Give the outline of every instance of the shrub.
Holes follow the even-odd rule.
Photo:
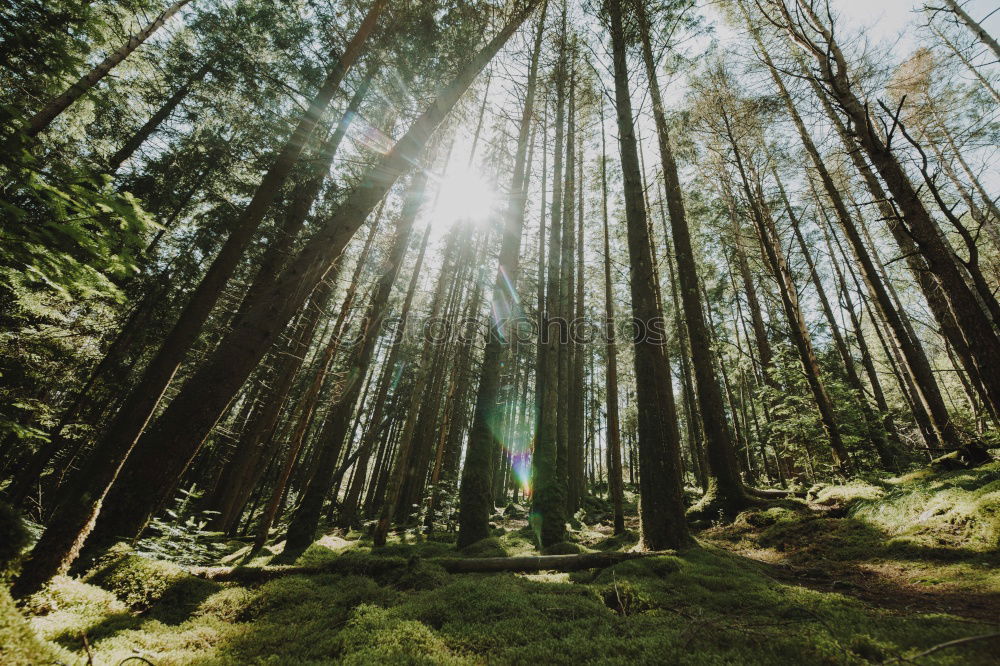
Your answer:
[[[22,553],[30,541],[30,535],[18,511],[8,504],[0,500],[0,585],[12,578],[17,571]]]

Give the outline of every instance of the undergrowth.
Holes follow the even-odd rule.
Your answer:
[[[301,565],[338,561],[337,574],[287,576],[258,585],[213,583],[192,577],[176,565],[148,560],[120,548],[82,580],[59,578],[25,605],[34,635],[6,597],[0,598],[2,641],[15,647],[0,662],[87,664],[84,638],[96,664],[115,664],[136,655],[157,666],[207,664],[439,663],[444,664],[525,663],[828,664],[903,663],[938,643],[997,630],[987,624],[940,613],[901,613],[875,608],[845,594],[778,582],[761,565],[711,545],[682,554],[627,561],[608,568],[563,574],[449,574],[428,559],[436,557],[511,555],[533,552],[533,534],[524,529],[502,533],[459,553],[450,539],[408,538],[377,550],[363,539],[323,538],[299,559]],[[932,525],[957,537],[950,547],[957,550],[962,538],[975,541],[966,554],[986,555],[987,519],[998,471],[995,466],[976,473],[898,479],[887,483],[820,489],[815,500],[830,499],[823,514],[795,502],[742,515],[727,533],[733,539],[754,540],[754,545],[812,558],[868,558],[916,544],[895,544],[893,539],[931,540]],[[942,649],[918,659],[920,664],[994,664],[998,643],[986,640]],[[591,543],[594,550],[629,549],[637,536],[628,534]],[[902,528],[903,521],[936,509],[919,529]],[[568,544],[559,551],[582,551],[580,544]]]

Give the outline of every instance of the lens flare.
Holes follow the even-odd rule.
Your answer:
[[[520,414],[524,405],[518,400],[514,405],[498,404],[495,410],[488,421],[491,432],[510,462],[512,475],[526,499],[532,495],[532,455],[533,429],[529,424],[534,423],[534,413],[532,407],[524,410],[526,417],[522,423],[515,423],[514,427],[507,427],[509,423],[504,416],[508,414]],[[508,411],[507,406],[514,407]]]

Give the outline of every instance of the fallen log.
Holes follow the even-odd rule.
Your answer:
[[[491,572],[521,572],[556,571],[565,572],[596,568],[601,568],[629,560],[675,554],[671,551],[651,551],[647,552],[606,552],[559,555],[526,556],[482,558],[438,558],[427,560],[441,566],[450,573]]]
[[[429,558],[424,561],[440,566],[449,573],[531,572],[548,571],[570,572],[585,569],[602,568],[630,560],[675,554],[672,551],[652,551],[648,552],[602,552],[578,554],[477,558]],[[292,575],[316,575],[334,573],[357,573],[378,574],[410,566],[412,561],[399,557],[384,557],[374,556],[370,558],[356,557],[347,557],[318,566],[209,567],[191,567],[190,573],[201,578],[223,582],[230,581],[255,583]]]

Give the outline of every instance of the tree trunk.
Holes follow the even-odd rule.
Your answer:
[[[125,144],[108,159],[107,164],[108,172],[114,174],[149,138],[172,113],[191,91],[193,87],[202,81],[214,65],[217,59],[213,58],[199,69],[162,104],[159,108],[130,138]]]
[[[721,116],[724,121],[750,211],[750,215],[758,234],[762,249],[770,269],[779,287],[779,293],[792,338],[820,416],[821,422],[833,454],[834,462],[844,473],[850,469],[850,462],[842,441],[832,403],[826,390],[804,318],[799,304],[797,290],[785,257],[774,222],[758,183],[756,193],[752,188],[726,110],[722,109]]]
[[[800,250],[806,263],[810,278],[817,293],[824,316],[830,328],[831,335],[844,367],[848,385],[854,391],[858,404],[865,418],[867,433],[884,468],[888,470],[893,469],[893,456],[887,445],[880,423],[868,402],[852,356],[838,324],[810,250],[801,231],[798,218],[792,208],[776,170],[771,170],[779,189],[780,195]]]
[[[363,383],[362,378],[366,375],[388,311],[389,297],[403,262],[416,216],[423,203],[427,181],[427,171],[418,171],[410,184],[403,210],[398,220],[391,248],[386,261],[387,270],[380,278],[369,303],[361,328],[362,335],[352,356],[346,376],[347,383],[331,410],[319,440],[321,448],[313,474],[303,493],[302,499],[289,524],[283,556],[290,561],[291,557],[304,551],[311,543],[321,515],[323,502],[329,491],[335,469]]]
[[[701,298],[697,268],[676,165],[672,150],[651,48],[648,21],[643,3],[635,2],[640,24],[639,33],[653,107],[675,255],[677,263],[680,292],[691,352],[708,462],[711,479],[700,508],[712,512],[716,506],[731,518],[750,503],[740,478],[735,452],[726,419],[721,389],[715,372],[710,345],[711,337],[705,323],[705,308]],[[621,60],[622,77],[626,76],[624,52],[615,61]],[[623,96],[627,98],[627,86],[622,80]],[[621,132],[628,128],[631,135],[631,121]],[[633,292],[637,277],[633,275]],[[636,362],[638,368],[640,358],[637,352]]]
[[[607,6],[611,34],[618,130],[622,167],[631,274],[632,319],[640,328],[634,337],[634,358],[638,407],[640,496],[640,517],[645,548],[654,549],[688,547],[691,541],[684,515],[680,461],[680,443],[677,434],[676,413],[665,413],[663,405],[672,401],[672,388],[663,346],[666,342],[662,312],[656,301],[656,278],[652,270],[652,247],[645,210],[629,86],[625,35],[621,5],[611,2]]]
[[[534,485],[532,497],[533,527],[542,547],[563,541],[565,534],[565,489],[558,474],[559,438],[558,426],[559,386],[559,339],[564,332],[560,318],[560,242],[562,231],[564,132],[566,91],[566,6],[564,3],[562,15],[558,58],[553,75],[556,95],[555,131],[551,204],[545,280],[546,284],[544,310],[540,312],[538,363],[536,386],[538,409],[535,450],[532,461]]]
[[[529,2],[497,35],[476,54],[388,152],[370,170],[265,293],[241,315],[213,353],[164,412],[164,427],[158,429],[156,440],[164,459],[188,458],[187,450],[197,449],[251,371],[332,266],[345,245],[398,178],[420,154],[431,135],[479,73],[533,10],[536,2]],[[121,465],[133,442],[126,440],[114,455],[100,458],[99,475],[88,475],[76,494],[77,500],[63,505],[27,559],[15,590],[22,597],[39,589],[50,577],[64,571],[74,559],[95,520],[101,502]],[[165,479],[171,486],[174,479]]]
[[[492,320],[481,369],[481,374],[460,488],[458,545],[463,547],[489,536],[488,519],[492,502],[489,493],[490,486],[489,463],[491,452],[497,449],[494,433],[497,397],[501,390],[501,363],[511,331],[503,331],[505,321]],[[534,112],[539,57],[544,33],[547,4],[545,0],[539,17],[527,80],[525,99],[519,126],[510,196],[505,214],[498,270],[492,292],[492,310],[500,316],[518,317],[518,296],[509,290],[518,283],[520,263],[520,249],[528,187],[526,152],[529,132]]]
[[[968,14],[956,0],[944,0],[949,10],[955,14],[975,35],[975,36],[992,50],[997,60],[1000,60],[1000,44],[978,23]]]
[[[995,359],[1000,358],[1000,342],[995,329],[959,270],[937,226],[893,151],[893,147],[877,134],[867,108],[854,93],[849,77],[846,60],[831,32],[808,5],[799,0],[798,5],[821,37],[822,47],[810,41],[797,31],[786,6],[781,7],[790,36],[810,52],[818,64],[828,94],[832,95],[852,123],[855,136],[882,177],[901,212],[910,234],[942,288],[993,403],[1000,404],[1000,373],[995,372]],[[962,443],[953,425],[945,414],[934,414],[945,445],[955,449]]]

